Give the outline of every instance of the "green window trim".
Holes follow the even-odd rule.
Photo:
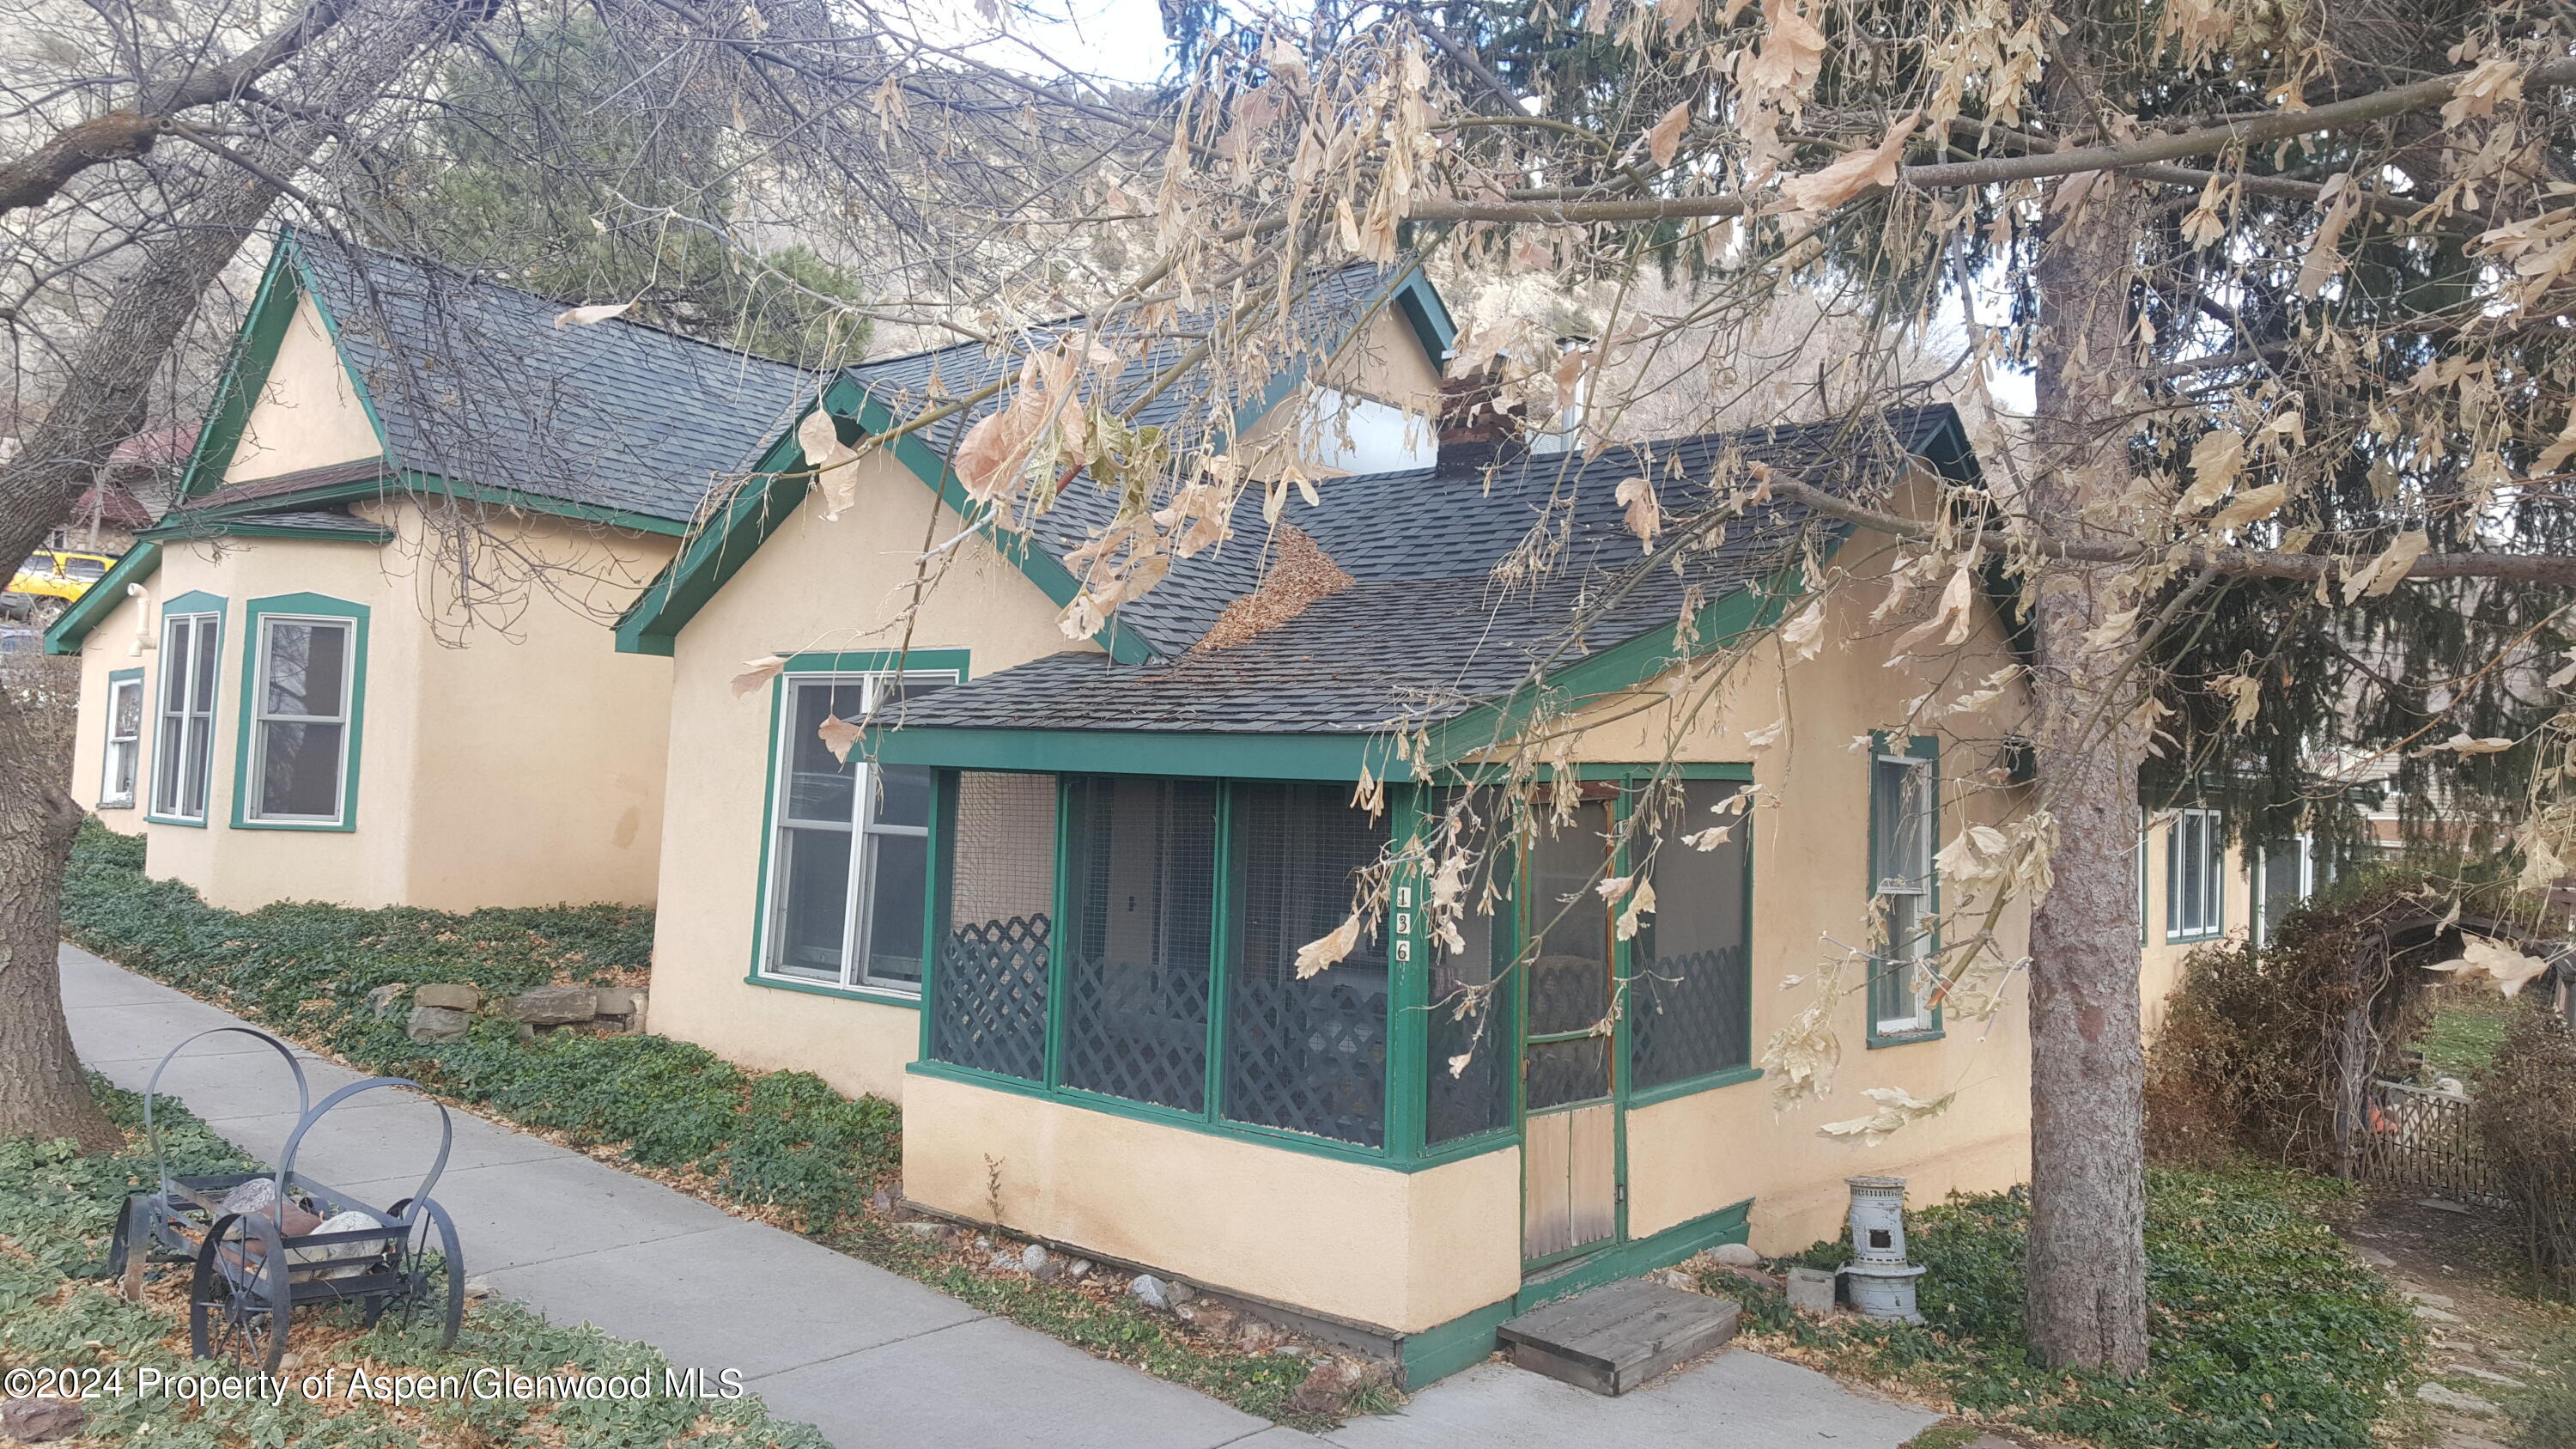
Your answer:
[[[100,787],[97,810],[132,810],[140,807],[145,785],[143,765],[148,722],[152,716],[144,668],[139,666],[111,671],[106,677],[105,732],[102,749]],[[116,697],[120,688],[131,683],[139,692],[136,734],[132,740],[133,778],[122,799],[111,794],[109,787],[114,772],[117,716]]]
[[[157,779],[160,759],[168,741],[164,738],[165,701],[146,700],[154,723],[149,731],[152,777],[137,781],[146,803],[143,818],[149,823],[196,829],[207,828],[213,808],[212,773],[215,750],[212,734],[221,714],[218,706],[222,674],[220,656],[229,602],[227,597],[204,591],[188,591],[160,603],[153,635],[156,660],[166,665],[171,623],[180,619],[210,617],[215,621],[211,649],[218,661],[210,676],[215,699],[206,700],[207,729],[205,799],[203,812],[193,817],[161,811]],[[99,584],[83,594],[98,592]],[[184,751],[184,729],[180,748]]]
[[[1928,762],[1928,788],[1932,804],[1932,839],[1926,858],[1938,854],[1941,792],[1940,743],[1937,737],[1916,734],[1904,738],[1902,749],[1896,748],[1897,737],[1890,731],[1870,732],[1870,798],[1865,899],[1873,903],[1878,899],[1881,876],[1878,845],[1881,835],[1881,803],[1876,785],[1878,764],[1882,755],[1896,755]],[[1866,1047],[1873,1050],[1943,1039],[1946,1033],[1943,1005],[1937,1001],[1930,1003],[1928,1024],[1910,1030],[1882,1031],[1876,982],[1878,965],[1873,958],[1872,984],[1864,994]],[[1940,914],[1942,907],[1942,888],[1937,862],[1928,865],[1928,888],[1925,898],[1932,927],[1926,934],[1926,951],[1915,960],[1937,960],[1941,947]]]
[[[878,676],[896,673],[951,673],[960,684],[972,677],[970,649],[912,649],[908,650],[808,651],[790,653],[771,685],[771,705],[765,748],[767,755],[749,962],[744,980],[747,985],[917,1010],[927,989],[929,965],[925,957],[923,985],[913,992],[862,983],[814,981],[770,972],[766,968],[774,917],[772,908],[775,886],[773,856],[778,830],[777,809],[790,681],[812,676]],[[935,796],[928,844],[934,867],[925,871],[927,888],[937,889],[938,822]],[[928,948],[929,917],[925,915],[925,953]]]
[[[2191,806],[2177,809],[2165,829],[2166,847],[2165,942],[2169,944],[2199,944],[2218,940],[2226,934],[2226,840],[2224,811],[2215,808]],[[2202,865],[2207,875],[2202,884],[2207,907],[2206,925],[2180,925],[2185,861],[2183,838],[2187,821],[2196,825],[2201,835]]]
[[[365,710],[368,641],[371,612],[368,606],[315,593],[298,593],[253,599],[246,604],[231,827],[235,829],[345,833],[356,831]],[[262,818],[254,813],[252,797],[253,752],[262,730],[256,706],[263,686],[260,667],[268,621],[272,619],[331,621],[345,624],[350,643],[344,694],[346,708],[337,810],[333,819]]]

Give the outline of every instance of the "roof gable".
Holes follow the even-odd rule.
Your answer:
[[[1318,359],[1329,357],[1382,309],[1394,310],[1437,370],[1456,336],[1450,314],[1415,262],[1398,268],[1348,267],[1318,276],[1291,329],[1302,345],[1271,358],[1267,374],[1225,380],[1194,367],[1142,405],[1134,421],[1174,430],[1185,447],[1244,432],[1293,393]],[[668,655],[679,631],[804,500],[811,482],[792,426],[780,426],[745,471],[749,476],[619,621],[620,650]],[[947,398],[973,393],[1018,371],[1023,353],[994,354],[971,342],[845,368],[824,390],[819,405],[844,422],[844,441],[889,434]],[[1072,603],[1081,585],[1062,560],[1114,517],[1116,501],[1098,488],[1070,485],[1028,535],[995,538],[996,547],[1059,607]],[[1184,586],[1156,604],[1160,588],[1116,612],[1093,639],[1116,660],[1138,662],[1187,647],[1231,598]],[[973,509],[946,460],[974,422],[1005,404],[1006,393],[897,437],[890,451],[961,517]],[[1149,342],[1103,391],[1112,400],[1140,398],[1185,358],[1189,346],[1172,336]],[[1078,327],[1078,318],[1031,331],[1039,343]]]

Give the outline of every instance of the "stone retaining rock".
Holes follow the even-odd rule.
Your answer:
[[[471,1019],[466,1011],[434,1006],[415,1005],[411,1011],[406,1026],[406,1037],[417,1042],[458,1039],[465,1035]]]
[[[428,1007],[470,1013],[478,1009],[482,998],[481,989],[470,983],[431,983],[414,988],[412,999],[416,1007]]]
[[[508,999],[503,1008],[505,1014],[518,1021],[533,1026],[555,1026],[588,1021],[598,1015],[598,991],[592,987],[543,986],[519,994]]]

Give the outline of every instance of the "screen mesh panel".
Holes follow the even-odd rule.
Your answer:
[[[1430,942],[1425,1119],[1427,1143],[1434,1145],[1509,1125],[1516,1045],[1506,992],[1471,993],[1471,988],[1491,985],[1496,971],[1497,922],[1515,906],[1498,794],[1488,791],[1453,791],[1428,803],[1436,822],[1430,842],[1434,869],[1457,849],[1473,854],[1464,871],[1464,914],[1456,923],[1465,950],[1455,951],[1437,938]]]
[[[1628,1022],[1633,1085],[1647,1089],[1750,1064],[1750,964],[1747,907],[1748,825],[1743,816],[1720,816],[1716,808],[1743,787],[1724,781],[1667,782],[1650,792],[1658,814],[1655,831],[1639,835],[1639,849],[1654,840],[1650,872],[1658,910],[1643,917],[1633,942]],[[1729,838],[1704,852],[1690,847],[1682,837],[1732,823]]]
[[[1232,860],[1235,920],[1226,1028],[1224,1114],[1230,1120],[1297,1131],[1373,1147],[1383,1142],[1389,987],[1385,939],[1366,935],[1340,962],[1302,981],[1295,976],[1298,949],[1333,932],[1351,912],[1355,875],[1378,862],[1389,838],[1386,822],[1348,804],[1348,789],[1339,785],[1255,784],[1236,786]]]
[[[1212,938],[1216,787],[1209,782],[1138,777],[1082,777],[1068,783],[1068,949],[1061,1081],[1064,1085],[1188,1111],[1205,1110]]]
[[[1055,776],[967,771],[958,773],[946,836],[949,853],[948,888],[939,960],[931,994],[931,1058],[1035,1082],[1044,1080],[1048,982],[1057,827]]]

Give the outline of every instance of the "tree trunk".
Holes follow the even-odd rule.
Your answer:
[[[2048,1367],[2142,1371],[2147,1363],[2143,1142],[2144,1068],[2139,992],[2138,775],[2144,747],[2126,664],[2135,640],[2089,641],[2104,617],[2130,603],[2108,572],[2060,563],[2039,576],[2034,609],[2038,785],[2058,827],[2053,886],[2032,915],[2033,1157],[2025,1316],[2031,1354]],[[2040,308],[2034,441],[2040,453],[2026,505],[2031,515],[2077,529],[2126,489],[2131,423],[2118,393],[2134,369],[2130,324],[2131,243],[2141,219],[2134,189],[2109,176],[2059,182],[2035,276]],[[2078,60],[2052,76],[2047,99],[2061,135],[2085,135],[2097,114],[2097,88]]]
[[[335,29],[269,90],[293,103],[297,117],[239,145],[246,167],[207,157],[191,185],[173,181],[183,199],[99,320],[72,350],[61,389],[15,461],[0,470],[0,560],[22,558],[64,519],[117,445],[145,426],[152,382],[211,287],[276,201],[280,191],[263,177],[290,177],[305,169],[335,128],[360,112],[456,21],[452,0],[394,0]],[[62,1017],[56,961],[61,877],[81,814],[65,788],[78,679],[76,663],[66,686],[0,691],[0,818],[0,1135],[73,1136],[90,1145],[112,1139],[112,1130],[89,1097]]]

